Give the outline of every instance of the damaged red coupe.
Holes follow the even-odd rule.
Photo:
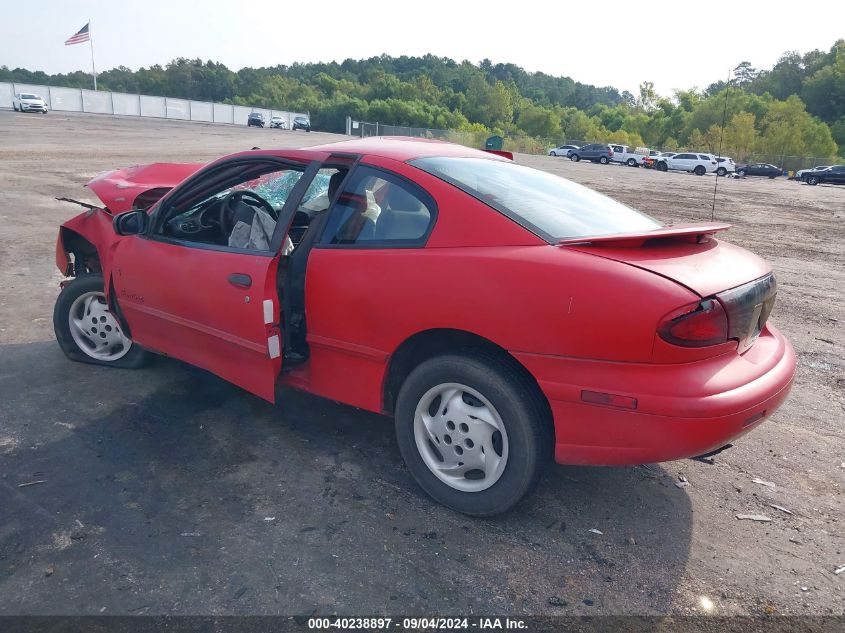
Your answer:
[[[768,322],[777,288],[770,266],[757,256],[713,237],[728,224],[667,225],[584,187],[493,154],[441,142],[375,138],[295,150],[248,150],[208,164],[155,164],[104,173],[88,185],[105,203],[65,223],[58,234],[57,265],[66,277],[53,314],[59,346],[70,359],[118,367],[139,367],[151,352],[171,356],[203,368],[273,403],[282,384],[394,418],[399,450],[415,480],[435,499],[468,515],[490,515],[509,509],[531,489],[545,463],[608,465],[635,464],[696,456],[718,449],[768,418],[787,397],[796,362],[790,343]]]

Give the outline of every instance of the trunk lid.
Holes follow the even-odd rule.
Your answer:
[[[707,223],[691,225],[677,225],[646,232],[582,238],[562,241],[560,246],[628,264],[654,273],[675,281],[703,297],[710,296],[762,277],[771,272],[771,268],[763,259],[744,249],[712,238],[712,234],[730,228],[728,224]]]
[[[728,319],[728,338],[738,341],[738,350],[741,354],[752,345],[762,330],[771,311],[776,297],[777,287],[771,268],[763,259],[744,249],[712,238],[713,233],[726,229],[730,225],[703,224],[668,227],[643,233],[580,239],[561,243],[562,247],[570,248],[644,269],[681,284],[704,298],[715,296],[723,306]]]

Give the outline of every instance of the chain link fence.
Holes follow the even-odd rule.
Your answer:
[[[18,93],[34,94],[45,100],[49,109],[53,111],[78,112],[113,115],[147,117],[226,124],[246,125],[249,114],[256,112],[263,114],[268,126],[272,116],[281,116],[290,130],[295,116],[309,116],[304,113],[168,97],[164,97],[29,84],[0,82],[0,108],[13,108],[13,100]]]

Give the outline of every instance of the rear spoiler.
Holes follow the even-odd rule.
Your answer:
[[[500,156],[512,161],[514,160],[513,153],[509,151],[492,149],[484,149],[483,151]]]
[[[583,245],[587,244],[600,246],[637,248],[643,246],[646,241],[664,239],[677,239],[693,243],[705,242],[715,233],[729,229],[732,225],[723,223],[699,223],[697,224],[678,224],[649,231],[571,238],[563,239],[558,242],[558,246]]]

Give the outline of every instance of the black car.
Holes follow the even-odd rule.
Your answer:
[[[822,183],[837,184],[845,184],[845,165],[835,165],[822,169],[814,169],[802,171],[801,179],[808,184],[815,185]]]
[[[613,154],[613,150],[609,145],[603,144],[588,144],[576,150],[570,150],[568,155],[571,161],[577,162],[583,159],[603,164],[607,164],[612,160]]]
[[[264,127],[265,123],[265,119],[263,114],[255,112],[249,114],[247,124],[249,126],[253,126]]]
[[[302,129],[310,133],[311,129],[310,120],[304,116],[296,116],[293,121],[292,130]]]
[[[771,164],[755,163],[757,164],[749,164],[737,167],[736,173],[739,177],[752,176],[765,176],[771,179],[783,175],[783,169]]]

